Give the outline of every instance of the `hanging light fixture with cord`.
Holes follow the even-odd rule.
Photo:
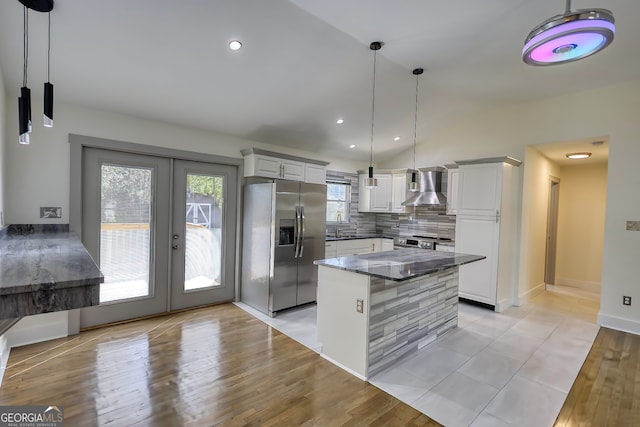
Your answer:
[[[365,187],[370,188],[377,187],[377,179],[373,175],[373,153],[374,131],[375,109],[375,97],[376,75],[376,62],[377,52],[385,43],[378,41],[370,43],[370,49],[374,52],[373,71],[372,111],[371,130],[370,157],[370,165],[368,169],[368,177],[365,182]]]
[[[412,74],[416,76],[416,88],[415,107],[414,130],[413,153],[413,167],[411,181],[408,185],[408,190],[414,192],[419,191],[419,186],[417,181],[416,162],[417,129],[418,109],[418,101],[419,85],[418,87],[419,76],[425,71],[421,68],[417,68],[412,71]]]
[[[31,101],[30,90],[27,85],[28,55],[28,8],[24,5],[23,16],[23,84],[20,90],[20,96],[18,100],[19,137],[19,144],[28,145],[30,142],[30,134],[32,130],[31,115]]]
[[[592,55],[608,46],[613,40],[615,32],[614,18],[612,12],[606,9],[595,8],[591,9],[581,9],[571,12],[571,0],[566,0],[566,7],[564,13],[553,17],[540,24],[530,32],[526,39],[522,52],[522,60],[529,65],[541,66],[552,65],[575,61]]]
[[[53,84],[50,83],[50,62],[51,40],[51,15],[48,11],[48,38],[47,61],[47,82],[44,83],[44,127],[53,127]]]
[[[26,145],[30,143],[29,135],[32,130],[31,99],[31,95],[27,80],[28,74],[28,10],[31,9],[40,12],[45,12],[49,13],[53,8],[54,0],[18,0],[23,6],[24,13],[23,36],[23,83],[18,101],[19,139],[19,143]],[[50,127],[53,125],[53,86],[49,81],[45,85],[45,126]],[[48,55],[50,50],[50,15],[49,18],[49,48]],[[49,54],[48,56],[48,70],[49,68]]]

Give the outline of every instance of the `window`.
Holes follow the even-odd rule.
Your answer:
[[[348,223],[350,219],[349,216],[351,196],[351,184],[334,182],[327,182],[327,212],[326,219],[327,223],[337,223],[339,217],[341,223]]]

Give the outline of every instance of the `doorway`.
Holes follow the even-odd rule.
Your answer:
[[[552,176],[549,176],[549,195],[546,243],[545,268],[545,285],[555,285],[556,281],[556,264],[557,242],[558,220],[559,193],[560,187],[560,179]]]
[[[105,281],[100,287],[100,306],[81,309],[79,327],[83,328],[187,308],[233,300],[235,295],[235,260],[237,192],[237,167],[233,166],[97,148],[82,147],[82,241],[104,274]]]

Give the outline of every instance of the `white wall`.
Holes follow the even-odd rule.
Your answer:
[[[4,213],[4,195],[5,193],[4,188],[6,179],[5,174],[6,166],[5,168],[6,136],[8,132],[6,129],[6,117],[5,110],[9,102],[6,98],[2,71],[0,68],[0,229],[3,225]],[[17,136],[17,126],[15,132]],[[15,104],[17,106],[17,99]]]
[[[565,285],[578,287],[599,293],[601,288],[602,264],[604,237],[607,173],[607,163],[562,166],[559,196],[558,229],[558,238],[556,262],[556,284]]]
[[[607,136],[610,143],[602,282],[600,321],[603,325],[640,332],[640,312],[637,308],[640,298],[638,254],[640,250],[640,232],[625,231],[625,220],[640,220],[640,169],[637,165],[640,154],[640,80],[496,109],[487,109],[467,116],[438,131],[418,145],[417,162],[420,167],[446,164],[456,160],[508,155],[523,159],[527,145],[575,140]],[[380,166],[389,168],[404,167],[412,164],[412,151],[408,151]],[[627,307],[622,305],[622,295],[632,296],[635,306]],[[521,262],[520,267],[520,278],[529,266]],[[531,284],[520,282],[520,293]],[[521,247],[526,248],[528,241],[522,240]]]
[[[329,169],[353,171],[366,166],[368,162],[356,163],[337,158],[332,159],[309,152],[254,142],[208,131],[182,127],[120,114],[56,103],[54,110],[55,124],[53,128],[44,128],[40,123],[42,104],[35,95],[32,108],[35,119],[30,145],[22,146],[12,143],[7,144],[6,193],[6,214],[5,219],[7,223],[42,223],[39,214],[39,206],[61,206],[63,217],[59,220],[46,220],[47,223],[69,223],[69,153],[68,134],[71,133],[162,147],[241,158],[241,149],[253,147],[331,162]],[[9,109],[5,115],[9,123],[17,122],[17,108]]]
[[[519,279],[519,287],[516,301],[519,305],[536,294],[544,290],[544,283],[546,248],[547,217],[549,190],[549,180],[551,176],[560,178],[560,167],[545,157],[532,147],[525,147],[524,170],[522,205],[520,266]]]

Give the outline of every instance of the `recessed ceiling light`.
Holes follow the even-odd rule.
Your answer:
[[[399,141],[400,139],[399,135],[398,137],[397,135],[395,138],[394,136],[394,141]]]
[[[566,154],[566,157],[570,159],[581,159],[588,158],[593,154],[589,152],[576,152],[574,153],[570,153]]]
[[[237,40],[232,40],[234,41],[229,42],[229,47],[230,49],[235,51],[239,50],[242,46],[242,44],[241,42]]]
[[[355,144],[351,144],[350,146],[349,144],[349,148],[353,149],[354,148],[357,146]]]
[[[337,119],[336,123],[339,124],[340,124],[344,123],[344,119],[340,118],[338,119]]]

